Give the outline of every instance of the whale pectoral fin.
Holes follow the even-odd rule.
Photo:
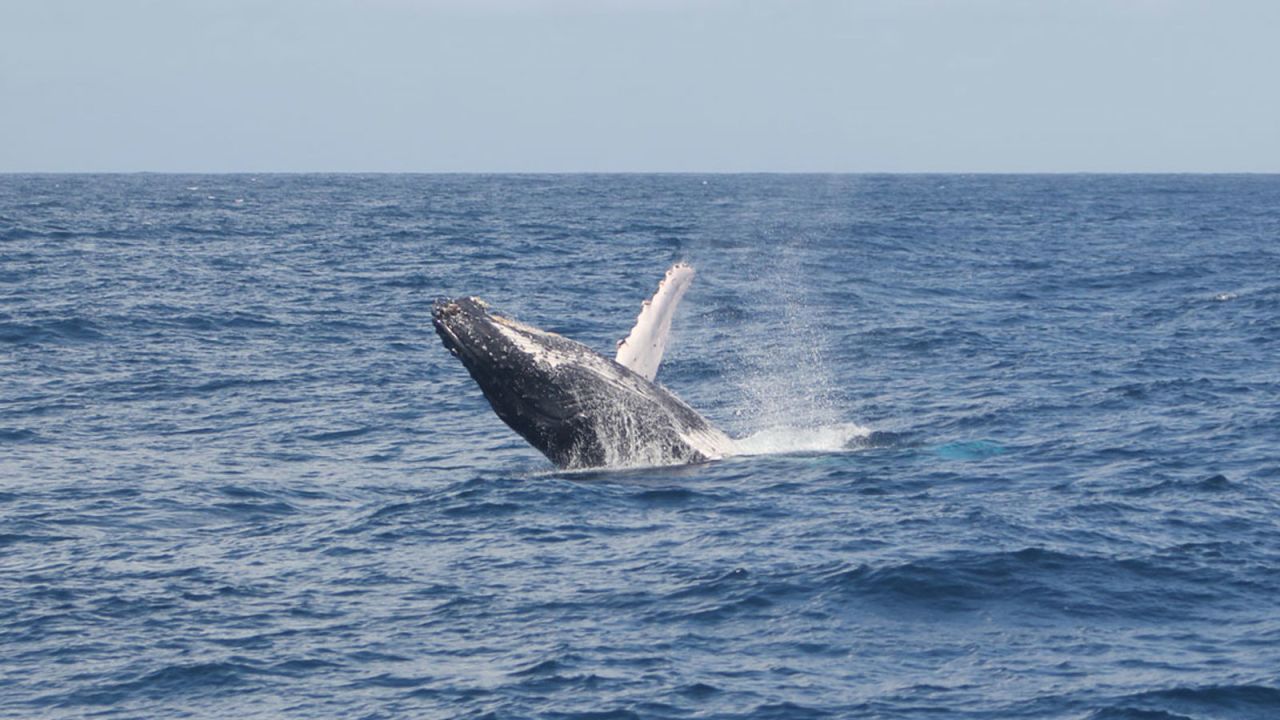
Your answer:
[[[650,381],[654,380],[666,348],[672,320],[676,308],[693,279],[694,271],[690,265],[682,262],[674,265],[669,269],[652,298],[645,300],[635,325],[625,339],[619,343],[615,361]]]

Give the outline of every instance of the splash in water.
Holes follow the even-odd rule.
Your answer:
[[[812,427],[778,426],[761,430],[735,441],[735,449],[739,455],[759,455],[804,452],[833,452],[863,447],[873,433],[869,428],[853,423],[843,423]]]

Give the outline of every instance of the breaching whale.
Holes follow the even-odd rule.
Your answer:
[[[675,395],[654,381],[665,350],[674,310],[695,274],[690,266],[680,262],[668,270],[653,298],[644,302],[635,327],[619,345],[613,361],[580,343],[491,312],[489,305],[476,297],[437,300],[433,309],[433,323],[446,348],[462,362],[500,419],[558,466],[567,469],[695,463],[723,457],[733,452],[733,441]]]

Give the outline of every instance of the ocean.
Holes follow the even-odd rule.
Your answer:
[[[0,716],[16,718],[1010,718],[1154,720],[1280,718],[1280,175],[0,175]],[[498,310],[611,354],[668,266],[683,259],[697,268],[658,380],[738,441],[743,454],[699,465],[560,472],[496,418],[471,378],[432,332],[430,309],[437,296],[480,295]]]

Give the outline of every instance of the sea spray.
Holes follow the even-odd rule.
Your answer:
[[[792,238],[778,245],[768,263],[749,281],[754,287],[748,322],[754,326],[753,331],[739,333],[740,346],[727,363],[726,375],[739,393],[733,412],[739,452],[753,454],[844,449],[855,438],[868,436],[870,430],[848,420],[848,410],[839,401],[828,349],[831,345],[819,308],[812,300],[814,292],[810,276],[804,269],[808,249],[802,238]]]

